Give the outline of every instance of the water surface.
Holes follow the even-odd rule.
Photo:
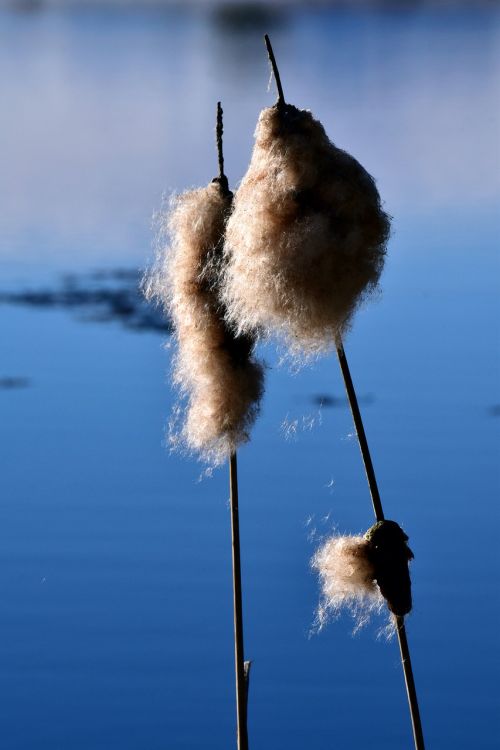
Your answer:
[[[274,99],[261,37],[269,22],[288,100],[313,110],[337,144],[353,152],[375,176],[395,225],[380,300],[360,312],[346,346],[362,406],[386,512],[402,524],[411,537],[415,608],[407,624],[429,748],[498,748],[497,694],[499,612],[497,590],[499,347],[498,200],[499,196],[498,9],[409,10],[295,10],[243,27],[208,11],[55,9],[25,14],[0,12],[0,76],[3,104],[0,125],[0,260],[5,290],[58,286],[61,273],[145,266],[151,255],[151,215],[164,192],[206,183],[216,172],[213,131],[216,100],[224,104],[226,163],[232,185],[245,173],[258,111]],[[165,450],[164,428],[175,398],[168,385],[169,357],[158,331],[132,332],[114,322],[81,322],[79,315],[62,308],[1,305],[1,378],[19,378],[24,387],[1,387],[0,620],[0,737],[8,750],[142,750],[232,747],[234,731],[230,557],[227,471],[200,480],[203,466]],[[378,621],[353,638],[349,617],[309,638],[319,591],[308,564],[318,539],[333,529],[358,533],[373,523],[369,497],[335,358],[327,358],[293,376],[277,365],[273,347],[263,352],[270,366],[262,415],[240,457],[240,470],[246,650],[253,663],[249,712],[253,748],[410,748],[411,738],[397,644],[377,641]],[[296,437],[285,441],[281,424],[298,420]]]

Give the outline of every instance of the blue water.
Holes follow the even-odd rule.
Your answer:
[[[500,15],[495,7],[409,10],[295,10],[268,20],[288,99],[315,111],[337,143],[353,152],[375,176],[395,224],[380,300],[360,312],[346,346],[362,407],[386,513],[405,527],[413,550],[414,609],[407,626],[429,749],[498,748],[498,551],[499,301],[498,220],[499,176],[498,38]],[[175,397],[168,385],[169,352],[154,333],[133,334],[114,324],[84,323],[66,311],[3,306],[0,318],[0,376],[29,377],[30,387],[0,391],[1,468],[0,473],[0,741],[7,750],[172,750],[234,747],[234,707],[228,490],[226,469],[202,478],[203,466],[166,451],[164,429]],[[151,254],[151,215],[164,191],[207,182],[214,175],[213,123],[215,102],[222,98],[226,115],[226,164],[232,184],[245,172],[258,110],[274,100],[261,39],[262,22],[245,29],[229,27],[208,11],[92,10],[0,12],[0,85],[3,103],[0,125],[0,262],[6,285],[46,283],[65,270],[144,266]],[[371,507],[348,408],[317,406],[318,395],[344,396],[337,364],[332,356],[294,375],[276,366],[276,354],[270,346],[263,352],[270,366],[262,415],[239,459],[246,655],[253,660],[249,709],[251,747],[260,749],[411,748],[411,735],[397,645],[377,640],[378,621],[354,637],[348,616],[309,638],[319,591],[308,562],[319,539],[334,528],[357,533],[372,524]],[[295,438],[285,440],[281,424],[299,422]]]

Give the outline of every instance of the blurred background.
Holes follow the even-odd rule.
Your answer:
[[[228,488],[226,468],[208,474],[198,462],[168,453],[164,429],[176,399],[169,386],[168,326],[139,297],[136,283],[152,256],[152,216],[168,193],[207,183],[217,173],[213,126],[217,99],[224,106],[226,171],[234,187],[246,171],[258,112],[276,99],[261,36],[271,34],[288,102],[313,110],[337,145],[353,153],[375,177],[394,226],[380,298],[360,312],[346,344],[387,515],[403,524],[413,550],[414,609],[407,623],[428,748],[498,748],[498,522],[498,429],[500,417],[498,202],[500,197],[499,4],[494,2],[320,2],[199,3],[12,0],[0,3],[0,414],[1,447],[0,480],[0,739],[5,750],[153,750],[233,747],[235,732]],[[239,453],[246,653],[253,661],[249,713],[251,747],[260,749],[411,748],[411,734],[397,643],[377,638],[383,617],[354,636],[348,615],[311,636],[319,592],[308,562],[320,540],[333,530],[356,533],[372,525],[372,510],[336,360],[332,356],[294,374],[279,366],[270,345],[262,353],[268,364],[266,399],[250,444]]]

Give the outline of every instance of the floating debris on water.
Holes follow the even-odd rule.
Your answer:
[[[171,325],[164,312],[147,303],[139,289],[142,273],[137,269],[116,268],[118,269],[100,269],[84,274],[65,274],[59,283],[52,287],[34,288],[30,287],[19,290],[0,292],[0,304],[17,305],[43,309],[52,308],[72,309],[86,314],[79,319],[92,322],[120,322],[122,326],[130,330],[156,332],[164,334],[171,332]]]
[[[22,376],[0,376],[0,389],[6,390],[21,389],[29,387],[31,385],[31,381],[29,378]]]
[[[312,403],[322,408],[342,408],[350,406],[347,398],[335,396],[330,394],[318,393],[320,394],[314,394],[310,399]],[[358,397],[358,402],[365,405],[370,405],[374,403],[375,399],[373,394],[367,393],[369,394],[363,395]]]

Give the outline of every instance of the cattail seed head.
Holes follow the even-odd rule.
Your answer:
[[[411,586],[408,564],[414,555],[406,544],[408,537],[395,521],[386,520],[375,523],[363,536],[333,536],[320,547],[312,559],[312,566],[319,574],[322,592],[322,597],[318,613],[318,623],[320,628],[330,616],[337,617],[345,607],[354,614],[359,626],[365,623],[373,612],[381,610],[384,598],[390,611],[397,616],[403,616],[409,613],[412,607]]]
[[[214,464],[222,463],[239,444],[248,440],[248,433],[256,417],[263,390],[263,368],[253,357],[254,338],[246,334],[236,335],[225,321],[218,290],[221,271],[224,229],[231,206],[232,195],[218,179],[206,187],[186,192],[172,200],[170,208],[161,218],[159,251],[156,265],[145,284],[146,296],[160,301],[172,319],[177,346],[173,378],[187,402],[186,416],[180,433],[171,435],[172,443],[187,447]]]
[[[330,142],[321,123],[313,118],[311,113],[288,104],[264,109],[259,118],[251,163],[236,195],[234,209],[227,226],[225,249],[227,264],[225,274],[224,297],[229,319],[242,331],[279,332],[292,351],[313,354],[332,347],[344,334],[357,307],[376,287],[382,270],[390,228],[389,217],[383,212],[374,180],[354,158]]]
[[[383,600],[374,579],[375,573],[369,553],[369,542],[361,536],[345,536],[335,535],[326,541],[317,551],[311,561],[312,567],[319,575],[321,587],[321,599],[317,614],[317,622],[320,629],[324,626],[330,617],[337,618],[345,607],[355,618],[358,629],[369,620],[371,613],[381,611]]]

